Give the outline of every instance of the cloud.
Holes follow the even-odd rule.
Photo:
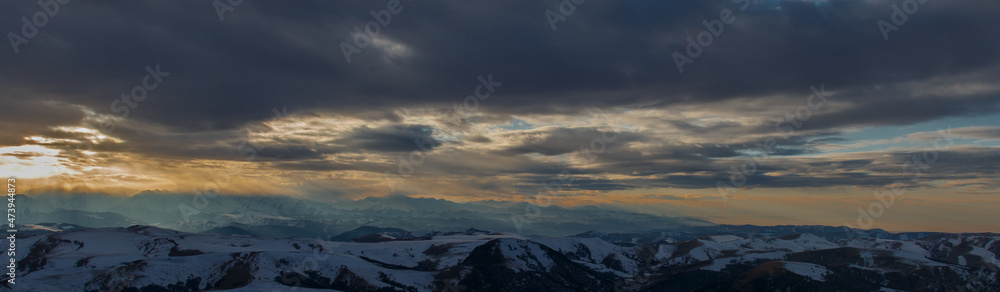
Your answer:
[[[876,1],[755,1],[745,12],[731,2],[641,1],[584,3],[553,32],[544,16],[558,1],[406,2],[372,44],[346,61],[340,43],[353,41],[354,28],[371,21],[371,10],[383,9],[385,4],[372,2],[245,2],[220,22],[211,5],[197,1],[81,2],[66,6],[20,52],[0,54],[0,146],[32,145],[61,153],[49,157],[68,169],[110,181],[111,170],[79,172],[90,166],[136,164],[149,177],[119,179],[169,187],[180,178],[151,169],[177,170],[176,165],[196,164],[201,171],[245,163],[268,175],[260,181],[281,181],[294,174],[308,181],[297,186],[319,192],[326,186],[374,193],[387,192],[373,176],[398,170],[399,157],[418,150],[425,158],[408,181],[408,191],[459,196],[528,194],[564,170],[581,176],[567,191],[611,191],[655,188],[712,188],[772,138],[777,145],[747,186],[777,188],[856,186],[870,189],[913,175],[896,173],[907,158],[922,153],[877,149],[848,155],[823,152],[848,141],[841,136],[871,126],[912,125],[941,119],[990,116],[1000,112],[1000,31],[992,30],[1000,6],[995,3],[943,2],[922,7],[888,42],[874,23],[891,15],[890,3]],[[982,166],[997,159],[990,147],[960,147],[939,152],[940,160],[923,173],[921,182],[949,181],[949,185],[972,185]],[[733,9],[737,18],[683,73],[678,72],[671,53],[686,51],[689,39],[704,30],[703,21],[717,18],[721,9]],[[125,117],[112,109],[113,102],[143,82],[147,66],[156,66],[171,74]],[[503,85],[471,111],[456,113],[470,95],[475,95],[479,76],[491,75]],[[38,10],[35,2],[5,2],[0,4],[0,19],[17,20]],[[998,139],[996,126],[953,128],[956,136],[983,140]],[[821,107],[804,113],[811,86],[823,87],[832,94]],[[592,159],[578,153],[594,141],[615,134]],[[775,126],[793,116],[802,124],[786,136]],[[100,130],[101,121],[117,121],[114,132],[70,132],[68,129]],[[272,108],[291,112],[275,117]],[[927,139],[926,132],[908,138]]]
[[[318,159],[323,157],[323,154],[308,148],[300,146],[289,146],[281,148],[265,148],[258,152],[257,155],[263,157],[286,160],[305,159]]]
[[[580,147],[590,147],[592,142],[597,140],[595,148],[605,150],[610,146],[605,140],[615,140],[619,144],[610,144],[611,148],[638,138],[627,133],[621,133],[607,132],[592,128],[568,128],[544,127],[535,129],[510,133],[503,135],[499,139],[513,141],[513,145],[501,151],[510,154],[524,154],[535,153],[543,155],[557,155],[580,151]]]
[[[943,134],[952,139],[965,138],[993,140],[1000,139],[1000,127],[994,126],[975,126],[973,127],[965,127],[950,129],[943,129],[939,132],[920,132],[909,134],[908,137],[915,140],[922,141],[932,141],[942,139]]]
[[[347,136],[333,142],[342,144],[350,149],[366,151],[395,152],[424,151],[429,151],[443,143],[432,137],[434,129],[430,127],[422,125],[395,125],[378,128],[373,128],[363,127],[355,130],[347,134]]]
[[[171,2],[158,1],[128,4],[81,3],[67,7],[20,54],[6,56],[7,65],[0,72],[4,92],[30,92],[57,101],[81,105],[110,116],[110,102],[143,80],[145,66],[160,64],[171,75],[129,116],[184,132],[229,129],[269,118],[269,108],[286,106],[292,109],[329,108],[346,115],[414,106],[449,106],[470,94],[479,75],[491,73],[505,85],[482,111],[510,113],[567,113],[602,107],[668,106],[686,103],[705,103],[742,97],[802,95],[810,85],[821,84],[854,94],[837,97],[845,102],[858,103],[856,114],[829,115],[829,121],[817,121],[813,127],[871,116],[908,122],[969,113],[978,107],[996,111],[996,95],[947,107],[942,99],[912,102],[905,96],[868,102],[872,97],[886,94],[870,90],[966,73],[971,78],[995,77],[1000,34],[988,28],[999,7],[985,3],[945,3],[926,7],[886,43],[873,23],[889,16],[886,2],[838,2],[821,5],[788,0],[777,8],[740,10],[736,20],[683,75],[677,72],[670,55],[687,47],[686,38],[703,30],[702,20],[718,16],[719,9],[738,9],[729,3],[689,3],[682,1],[583,4],[555,33],[541,13],[556,3],[515,0],[488,6],[481,3],[408,3],[379,34],[378,40],[406,48],[407,55],[370,47],[346,62],[339,48],[340,41],[351,41],[352,28],[371,21],[369,11],[384,8],[378,3],[302,3],[290,4],[244,3],[221,23],[211,5],[193,1]],[[4,3],[4,19],[16,19],[37,9],[35,3]],[[891,107],[906,107],[892,115],[871,115],[872,111],[884,112]],[[164,17],[177,12],[192,16],[183,20]]]

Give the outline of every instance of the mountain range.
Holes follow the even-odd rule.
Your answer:
[[[369,198],[353,201],[326,202],[278,196],[203,196],[146,192],[131,196],[57,194],[15,197],[19,210],[15,285],[5,281],[0,287],[38,291],[202,291],[235,289],[244,291],[769,291],[1000,291],[1000,234],[986,233],[894,232],[826,226],[792,226],[719,225],[693,218],[659,216],[637,213],[608,206],[548,207],[533,211],[527,203],[492,201],[457,203],[444,200],[402,197]]]
[[[489,201],[458,203],[440,199],[416,198],[402,196],[372,197],[354,201],[320,201],[281,196],[243,196],[219,195],[214,197],[156,192],[144,192],[131,196],[118,196],[102,194],[74,194],[16,195],[22,214],[18,221],[27,224],[60,222],[90,227],[126,227],[134,225],[147,225],[189,232],[203,232],[222,228],[257,236],[280,238],[289,237],[318,237],[334,235],[363,226],[386,227],[419,230],[461,231],[471,227],[530,235],[571,235],[592,230],[601,231],[637,231],[684,226],[709,226],[711,222],[694,218],[661,216],[638,213],[606,206],[585,206],[566,208],[554,205],[543,208],[521,202]]]
[[[239,291],[676,291],[995,291],[1000,290],[1000,234],[891,234],[889,238],[859,237],[832,239],[809,233],[783,234],[792,227],[728,226],[734,230],[761,230],[766,232],[701,235],[687,231],[602,234],[598,232],[556,237],[524,237],[516,234],[473,229],[462,232],[433,231],[425,233],[368,227],[353,231],[354,238],[344,241],[304,238],[275,239],[249,236],[190,233],[140,225],[123,228],[80,228],[74,225],[28,225],[48,232],[23,233],[18,240],[16,283],[3,282],[3,287],[29,291],[199,291],[235,289]],[[823,229],[808,225],[804,230]]]

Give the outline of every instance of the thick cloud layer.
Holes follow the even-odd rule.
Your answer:
[[[986,82],[996,75],[1000,33],[992,28],[999,6],[992,2],[948,2],[923,4],[886,42],[876,23],[891,18],[893,1],[757,1],[741,11],[742,2],[635,1],[582,3],[552,31],[544,11],[558,11],[558,1],[509,1],[489,3],[403,1],[375,39],[347,62],[339,44],[353,42],[354,28],[375,20],[370,12],[388,9],[382,2],[245,2],[224,13],[223,22],[211,4],[200,1],[160,1],[97,3],[84,2],[64,4],[31,41],[7,52],[2,71],[5,104],[38,97],[86,106],[99,113],[111,114],[110,102],[141,82],[147,66],[158,65],[171,74],[130,116],[186,131],[232,128],[270,117],[269,108],[285,106],[300,110],[324,106],[346,115],[418,105],[451,105],[473,92],[479,75],[491,73],[504,84],[500,97],[489,100],[483,111],[525,113],[573,112],[594,107],[668,106],[680,102],[704,103],[735,98],[801,94],[808,86],[822,84],[855,94],[838,97],[857,106],[835,118],[854,122],[858,117],[902,106],[900,117],[866,121],[870,123],[907,123],[917,119],[997,110],[995,92],[952,105],[953,96],[930,96],[911,104],[912,82],[927,82],[947,77],[966,76],[965,80]],[[687,38],[706,30],[703,21],[714,21],[722,9],[730,9],[736,19],[680,74],[671,53],[686,51]],[[42,9],[33,2],[5,2],[2,16],[10,32],[20,32],[20,19]]]
[[[476,1],[244,1],[232,7],[221,1],[52,2],[10,1],[0,4],[0,28],[5,28],[10,46],[0,52],[0,122],[0,156],[6,169],[31,173],[56,188],[92,190],[201,187],[206,178],[222,174],[247,180],[225,186],[229,191],[365,196],[389,193],[477,198],[510,198],[539,192],[561,173],[573,173],[577,179],[559,184],[564,197],[645,190],[682,189],[714,192],[721,181],[743,189],[837,188],[876,189],[904,181],[909,188],[942,189],[949,194],[990,193],[998,186],[1000,90],[1000,30],[995,29],[1000,3],[993,1],[925,1],[744,0],[704,1]],[[930,150],[938,158],[915,179],[900,167]],[[406,184],[387,182],[384,176],[405,180]],[[754,171],[738,170],[754,160]],[[937,129],[950,129],[946,138]]]

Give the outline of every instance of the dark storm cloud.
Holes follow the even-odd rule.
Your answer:
[[[913,98],[895,93],[885,92],[877,98],[855,101],[849,109],[838,111],[817,114],[804,123],[801,130],[827,129],[852,126],[871,126],[904,125],[951,116],[968,115],[982,115],[1000,112],[1000,93],[993,93],[986,95],[977,95],[959,99],[952,96],[936,96]]]
[[[111,101],[141,82],[147,66],[159,64],[172,75],[129,116],[186,131],[230,128],[270,117],[269,108],[285,106],[296,110],[317,107],[333,108],[346,114],[421,104],[449,104],[459,101],[477,86],[476,76],[491,73],[504,84],[504,99],[491,99],[487,112],[565,112],[584,108],[713,101],[735,97],[802,93],[810,85],[822,83],[842,91],[964,73],[996,75],[1000,31],[990,29],[1000,8],[995,2],[942,2],[924,6],[886,42],[874,23],[890,16],[892,2],[834,1],[819,5],[806,1],[785,1],[778,10],[759,5],[742,12],[731,2],[650,1],[586,2],[552,32],[543,12],[558,5],[556,1],[448,2],[402,1],[403,9],[379,35],[406,48],[406,56],[387,54],[388,48],[372,45],[355,54],[348,65],[338,44],[349,39],[354,28],[372,20],[369,11],[386,9],[382,2],[244,2],[221,22],[211,4],[201,1],[79,2],[68,4],[17,54],[7,51],[0,74],[4,92],[25,92],[88,107],[109,115]],[[737,19],[680,75],[670,54],[685,49],[686,38],[704,30],[702,20],[717,18],[721,8],[735,9]],[[997,97],[991,95],[962,106],[939,107],[937,102],[916,103],[903,120],[909,121],[964,114],[982,105],[995,112]],[[39,10],[34,2],[5,2],[1,14],[8,31],[20,31],[20,18]],[[879,92],[859,93],[839,99],[865,105],[869,99],[880,99]],[[841,116],[863,116],[872,106],[858,106],[860,113],[846,112]],[[4,104],[22,103],[16,96],[4,95]]]
[[[434,129],[432,127],[420,125],[394,125],[378,128],[372,128],[364,127],[354,130],[345,137],[333,142],[344,145],[346,148],[356,152],[365,151],[388,152],[429,151],[443,143],[432,137]]]
[[[16,101],[3,100],[3,105],[0,109],[0,120],[3,124],[3,131],[0,135],[0,145],[19,145],[25,142],[24,137],[39,135],[60,135],[51,128],[79,122],[84,116],[80,109],[66,104],[36,100],[30,98],[26,95],[19,94],[12,92],[5,92],[0,99],[16,99]]]
[[[569,188],[607,190],[655,187],[712,187],[767,137],[781,134],[772,122],[698,124],[680,117],[664,118],[662,125],[694,137],[725,138],[755,135],[746,142],[684,143],[641,131],[623,133],[587,166],[533,160],[526,154],[569,155],[608,133],[583,125],[513,133],[504,138],[477,132],[454,144],[492,146],[494,142],[522,141],[501,149],[455,150],[431,136],[438,130],[428,125],[406,125],[399,110],[420,107],[450,108],[475,92],[479,76],[490,75],[503,86],[476,109],[497,121],[513,114],[583,116],[594,110],[692,106],[755,117],[738,108],[754,102],[790,108],[805,104],[810,85],[837,92],[828,106],[814,112],[792,138],[778,139],[770,162],[760,165],[749,186],[804,187],[841,185],[878,186],[907,175],[891,174],[908,153],[850,159],[787,157],[818,152],[823,143],[844,142],[830,137],[849,127],[910,124],[947,117],[1000,113],[1000,93],[995,89],[928,93],[923,83],[994,82],[999,76],[1000,30],[994,29],[1000,3],[953,1],[927,3],[885,42],[876,21],[890,18],[892,1],[761,1],[742,12],[732,1],[586,1],[553,32],[543,13],[560,1],[401,1],[403,8],[380,33],[379,40],[345,61],[340,45],[372,19],[370,11],[387,8],[383,1],[349,1],[243,2],[221,22],[209,1],[71,2],[16,53],[0,51],[0,119],[4,124],[0,145],[21,145],[29,135],[85,141],[85,134],[60,131],[54,127],[82,124],[89,108],[98,114],[122,117],[112,102],[142,83],[149,65],[171,74],[129,113],[111,135],[126,143],[102,143],[93,150],[160,157],[247,160],[239,148],[250,137],[240,127],[274,118],[271,108],[284,108],[303,116],[313,111],[387,122],[303,141],[262,138],[253,157],[281,170],[324,171],[360,170],[381,173],[396,166],[330,157],[341,153],[397,154],[420,150],[434,151],[415,174],[514,175],[529,183],[544,181],[564,170],[591,175],[627,175],[625,179],[584,178]],[[940,161],[925,175],[929,179],[972,179],[973,167],[998,159],[996,153],[970,149],[942,152]],[[721,9],[733,9],[736,20],[680,74],[671,54],[686,51],[687,39],[705,30],[702,21],[718,19]],[[21,19],[41,9],[33,1],[6,1],[0,5],[0,31],[20,33]],[[996,138],[996,129],[976,129],[964,134],[969,137]]]
[[[996,163],[1000,162],[1000,154],[991,148],[968,147],[963,149],[935,150],[858,154],[871,157],[867,159],[818,158],[784,158],[772,159],[756,173],[748,177],[747,187],[767,187],[772,188],[849,186],[869,188],[880,188],[899,183],[909,186],[926,185],[933,181],[948,183],[953,181],[983,179],[995,180],[999,178],[996,173]],[[670,176],[666,183],[675,187],[705,187],[703,179],[714,175],[707,175],[693,180]],[[727,177],[717,177],[718,173],[731,173],[723,169],[718,169],[714,172],[716,180],[728,181]],[[727,167],[736,164],[721,162],[715,166]]]
[[[915,151],[863,154],[864,159],[828,157],[782,157],[772,158],[757,166],[756,171],[748,176],[745,188],[776,188],[848,186],[862,188],[883,188],[898,183],[908,186],[924,186],[934,181],[945,183],[968,180],[985,179],[994,181],[998,179],[996,166],[1000,161],[1000,154],[995,149],[973,147],[964,149]],[[695,163],[682,160],[653,160],[642,162],[597,164],[585,169],[568,169],[574,176],[573,182],[559,185],[565,190],[619,190],[661,188],[714,188],[718,182],[729,182],[733,166],[740,166],[745,160],[728,159]],[[545,184],[555,180],[555,175],[537,174],[523,174],[520,178],[525,184],[519,187],[527,192],[542,189]],[[922,157],[926,154],[936,158],[933,162],[924,161],[928,167],[922,168],[914,164],[905,166],[916,157]],[[618,175],[613,179],[599,178],[606,175]]]

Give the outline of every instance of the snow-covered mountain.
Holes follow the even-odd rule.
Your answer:
[[[37,226],[50,233],[33,235],[25,232],[18,240],[16,284],[1,286],[21,291],[189,291],[236,289],[240,291],[315,291],[331,289],[345,291],[818,291],[1000,291],[1000,234],[955,234],[935,233],[919,238],[895,239],[857,237],[841,239],[829,239],[808,233],[790,234],[720,234],[668,237],[642,243],[610,242],[593,233],[570,237],[528,237],[473,229],[462,232],[402,232],[384,229],[355,230],[350,241],[329,241],[318,238],[269,239],[240,235],[197,234],[139,225],[126,228],[81,228],[67,225]],[[378,236],[376,241],[354,240]]]

